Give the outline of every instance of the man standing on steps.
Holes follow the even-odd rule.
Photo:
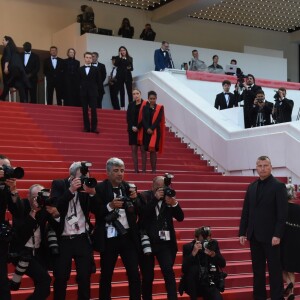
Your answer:
[[[158,176],[153,179],[152,189],[141,193],[138,201],[139,219],[143,252],[140,256],[140,265],[142,276],[142,292],[143,300],[152,300],[152,289],[154,277],[155,256],[158,261],[164,277],[168,300],[177,300],[177,291],[174,271],[173,266],[176,258],[177,248],[176,236],[173,223],[173,217],[180,223],[184,218],[184,214],[178,202],[175,197],[175,191],[169,188],[165,179],[168,177]],[[151,247],[145,247],[147,239]]]
[[[98,68],[92,65],[92,52],[85,52],[84,57],[85,65],[81,67],[79,71],[80,83],[80,97],[83,110],[83,117],[84,127],[83,132],[91,132],[99,134],[97,127],[98,120],[97,119],[97,101],[99,93],[98,87],[102,84],[101,74]],[[88,110],[89,106],[91,110],[91,124],[90,122]]]
[[[239,238],[241,245],[245,245],[247,238],[250,242],[253,274],[253,288],[254,300],[267,300],[266,283],[266,260],[268,264],[270,287],[271,300],[283,300],[283,281],[280,257],[280,242],[283,235],[287,213],[287,193],[285,184],[280,182],[271,175],[272,167],[269,157],[265,156],[260,156],[257,160],[256,165],[256,169],[260,178],[249,185],[245,198],[241,218],[239,232]]]

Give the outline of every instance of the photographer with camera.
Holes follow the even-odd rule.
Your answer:
[[[10,211],[13,202],[13,200],[18,198],[18,195],[16,185],[16,179],[21,179],[24,175],[24,171],[21,167],[12,168],[10,161],[5,155],[0,154],[0,271],[0,300],[11,300],[10,292],[9,283],[7,276],[7,265],[8,247],[12,232],[10,224],[5,219],[7,207]]]
[[[189,295],[191,300],[197,300],[198,296],[202,296],[204,300],[222,300],[223,298],[220,292],[223,292],[225,287],[224,280],[227,274],[219,270],[226,266],[226,262],[221,253],[217,241],[211,238],[211,227],[203,226],[195,230],[195,239],[190,243],[183,245],[183,258],[182,269],[183,275],[179,287],[179,292],[182,296],[183,290]]]
[[[97,197],[95,187],[98,184],[95,178],[89,178],[89,168],[92,164],[88,162],[73,162],[69,169],[69,178],[52,181],[51,196],[56,199],[56,205],[60,215],[58,228],[55,230],[58,237],[59,251],[59,255],[55,258],[53,267],[54,283],[54,300],[64,300],[66,297],[67,281],[69,280],[72,266],[72,258],[75,262],[77,275],[76,280],[78,284],[78,299],[83,300],[90,300],[90,281],[91,273],[94,272],[95,266],[89,234],[90,227],[89,220],[90,205],[97,201]]]
[[[286,89],[282,87],[280,87],[276,92],[274,96],[275,102],[275,104],[272,111],[272,116],[276,124],[280,123],[289,122],[291,121],[292,117],[292,112],[294,104],[294,101],[286,98]]]
[[[124,163],[121,159],[113,157],[106,162],[107,179],[97,185],[96,190],[97,194],[103,202],[96,202],[97,205],[92,208],[92,212],[95,213],[96,221],[96,228],[99,228],[97,238],[99,239],[101,259],[100,264],[101,270],[99,296],[99,300],[106,300],[111,299],[111,283],[114,270],[119,254],[126,269],[129,285],[130,300],[141,300],[140,278],[138,268],[138,251],[140,247],[140,242],[137,224],[136,203],[137,194],[135,185],[124,182],[125,167]],[[96,212],[104,208],[104,218]]]
[[[44,202],[44,193],[46,193],[45,198],[49,200],[50,191],[38,184],[34,184],[29,188],[28,199],[21,199],[18,197],[14,199],[10,209],[13,217],[13,236],[10,245],[10,257],[11,261],[16,267],[15,271],[10,282],[10,286],[11,290],[18,290],[20,286],[22,277],[25,274],[32,278],[35,288],[33,292],[28,299],[42,300],[47,298],[50,294],[50,287],[51,279],[47,270],[49,266],[48,262],[50,257],[48,254],[48,238],[46,228],[48,222],[54,229],[58,224],[55,220],[59,215],[57,209],[51,205],[50,201]]]
[[[143,232],[142,239],[142,246],[144,254],[140,255],[140,265],[142,276],[142,292],[143,300],[152,300],[152,286],[154,278],[154,272],[155,256],[157,259],[164,277],[168,298],[166,299],[173,300],[177,299],[177,293],[175,277],[173,267],[178,249],[177,246],[176,236],[173,223],[173,217],[180,223],[184,218],[184,214],[178,202],[175,197],[176,193],[170,186],[173,175],[167,173],[165,176],[158,176],[153,179],[152,189],[141,193],[138,200],[139,218],[140,231]],[[148,236],[148,247],[146,247],[145,235]],[[150,241],[150,250],[149,248]]]
[[[252,127],[258,127],[262,126],[271,125],[271,118],[273,107],[273,103],[266,101],[264,91],[260,90],[256,92],[256,96],[254,100],[252,108],[250,112],[252,117],[253,123]]]

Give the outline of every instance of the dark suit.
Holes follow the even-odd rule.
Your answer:
[[[166,68],[173,68],[172,62],[168,51],[164,51],[160,48],[155,50],[154,55],[155,71],[161,71],[165,69]]]
[[[120,110],[120,105],[118,95],[119,90],[118,85],[116,74],[116,67],[114,66],[110,74],[108,83],[109,85],[110,96],[112,105],[114,110]]]
[[[271,116],[273,107],[273,103],[266,101],[265,100],[265,105],[262,107],[257,106],[259,105],[253,105],[253,106],[250,110],[250,115],[253,123],[252,126],[255,127],[263,126],[267,125],[271,125]]]
[[[99,86],[98,91],[99,95],[97,101],[97,106],[98,108],[102,108],[102,103],[103,97],[105,93],[104,86],[104,82],[106,79],[107,74],[105,65],[101,63],[97,62],[96,64],[92,63],[93,66],[97,67],[101,75],[101,78],[102,80]]]
[[[228,93],[229,97],[229,99],[228,104],[227,104],[224,92],[217,94],[216,97],[215,101],[215,105],[214,105],[216,109],[220,109],[221,110],[234,107],[237,106],[237,103],[235,95],[232,93]]]
[[[30,103],[37,103],[37,90],[38,78],[38,74],[40,67],[40,60],[38,55],[32,52],[31,51],[28,61],[26,65],[24,59],[25,53],[22,53],[21,56],[22,61],[24,64],[25,72],[30,83],[30,88],[26,88],[25,90],[27,98],[28,100],[28,93],[30,96]]]
[[[157,217],[157,212],[159,199],[156,199],[154,193],[151,191],[146,191],[140,194],[138,209],[139,207],[139,224],[142,231],[143,231],[149,236],[152,250],[152,254],[148,255],[141,254],[140,264],[142,275],[142,294],[144,300],[148,300],[152,299],[152,286],[154,278],[154,257],[156,257],[158,261],[165,280],[165,284],[169,300],[177,299],[177,293],[175,277],[173,267],[178,249],[177,246],[176,236],[173,223],[173,218],[180,222],[184,220],[184,214],[179,204],[179,203],[174,207],[169,207],[163,200]],[[168,241],[160,239],[159,233],[162,229],[170,232],[170,240]]]
[[[250,128],[254,122],[252,113],[251,112],[253,106],[254,100],[256,96],[257,91],[261,90],[262,89],[261,87],[254,84],[254,85],[248,88],[249,89],[244,89],[240,97],[239,101],[245,100],[244,101],[244,105],[243,109],[244,113],[244,118],[245,128]]]
[[[73,58],[68,58],[64,60],[64,81],[63,85],[64,91],[64,105],[67,106],[81,106],[79,92],[79,72],[80,62],[77,60]]]
[[[109,212],[107,208],[108,203],[112,201],[115,197],[112,185],[109,180],[105,180],[96,186],[96,191],[98,197],[104,202],[97,205],[92,206],[92,212],[95,213],[96,221],[96,228],[98,225],[100,243],[102,246],[100,250],[101,254],[100,266],[101,266],[100,286],[99,295],[99,300],[107,300],[111,299],[111,284],[113,273],[118,256],[120,255],[126,270],[128,278],[130,299],[133,300],[140,300],[141,295],[140,286],[140,278],[138,270],[138,250],[140,247],[140,241],[137,224],[136,222],[137,218],[135,210],[125,210],[125,212],[129,227],[125,235],[119,235],[112,237],[107,237],[106,227],[106,223],[103,217],[97,212],[101,211],[102,206],[104,210],[104,216],[108,216]],[[123,195],[128,184],[123,181],[119,189]]]
[[[47,82],[47,104],[52,106],[53,102],[53,98],[54,88],[56,92],[57,104],[58,105],[62,105],[63,93],[63,81],[64,63],[63,59],[62,59],[58,57],[56,58],[57,62],[56,68],[54,70],[52,62],[52,57],[51,57],[44,59],[44,74],[46,78]]]
[[[70,277],[72,263],[72,259],[74,259],[76,266],[78,289],[78,299],[83,300],[90,300],[90,278],[92,270],[93,258],[92,248],[88,236],[87,232],[81,234],[77,234],[72,236],[68,235],[62,235],[67,221],[69,205],[76,205],[73,203],[79,201],[81,208],[85,218],[85,226],[87,226],[89,219],[89,207],[91,202],[96,201],[97,197],[92,197],[85,193],[77,193],[78,198],[74,199],[74,195],[69,191],[70,184],[68,179],[62,180],[53,180],[51,188],[51,197],[56,198],[56,205],[60,215],[60,224],[56,231],[59,241],[60,254],[54,262],[54,269],[53,273],[55,278],[54,285],[54,300],[62,300],[66,298],[67,283]]]
[[[282,272],[280,258],[280,245],[272,246],[271,242],[273,237],[277,237],[281,239],[283,235],[287,213],[287,194],[285,185],[271,175],[264,180],[259,179],[253,183],[249,185],[245,198],[241,218],[239,232],[239,236],[246,236],[250,242],[250,246],[252,259],[252,264],[254,276],[254,300],[266,300],[266,283],[265,272],[267,259],[270,279],[271,295],[272,300],[283,300],[283,285]]]
[[[272,115],[274,120],[275,120],[276,125],[278,123],[290,122],[292,118],[291,119],[293,107],[294,105],[294,101],[286,98],[285,98],[281,101],[275,101],[275,107],[274,105],[275,111]]]
[[[83,110],[83,115],[84,129],[87,131],[93,131],[97,130],[97,122],[98,124],[97,115],[97,99],[99,94],[98,89],[102,81],[101,75],[98,68],[91,66],[89,70],[88,76],[86,73],[86,67],[82,66],[79,70],[80,90],[80,95],[81,103]],[[88,106],[91,110],[91,124],[90,122],[88,112]]]

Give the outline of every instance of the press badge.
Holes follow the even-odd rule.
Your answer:
[[[117,232],[114,226],[108,226],[107,228],[106,226],[107,234],[107,238],[117,237],[115,236],[117,236]]]
[[[79,220],[77,216],[73,215],[72,215],[68,217],[67,216],[66,220],[70,226],[75,225],[73,224],[78,223]]]
[[[160,231],[159,232],[159,236],[161,240],[169,241],[170,239],[170,231],[162,230]]]

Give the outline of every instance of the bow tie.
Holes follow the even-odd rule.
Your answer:
[[[57,59],[56,57],[52,57],[52,60]]]
[[[86,65],[85,68],[90,68],[92,66]]]
[[[224,95],[229,95],[229,93],[224,93]]]
[[[25,52],[25,54],[31,54],[31,52]]]

